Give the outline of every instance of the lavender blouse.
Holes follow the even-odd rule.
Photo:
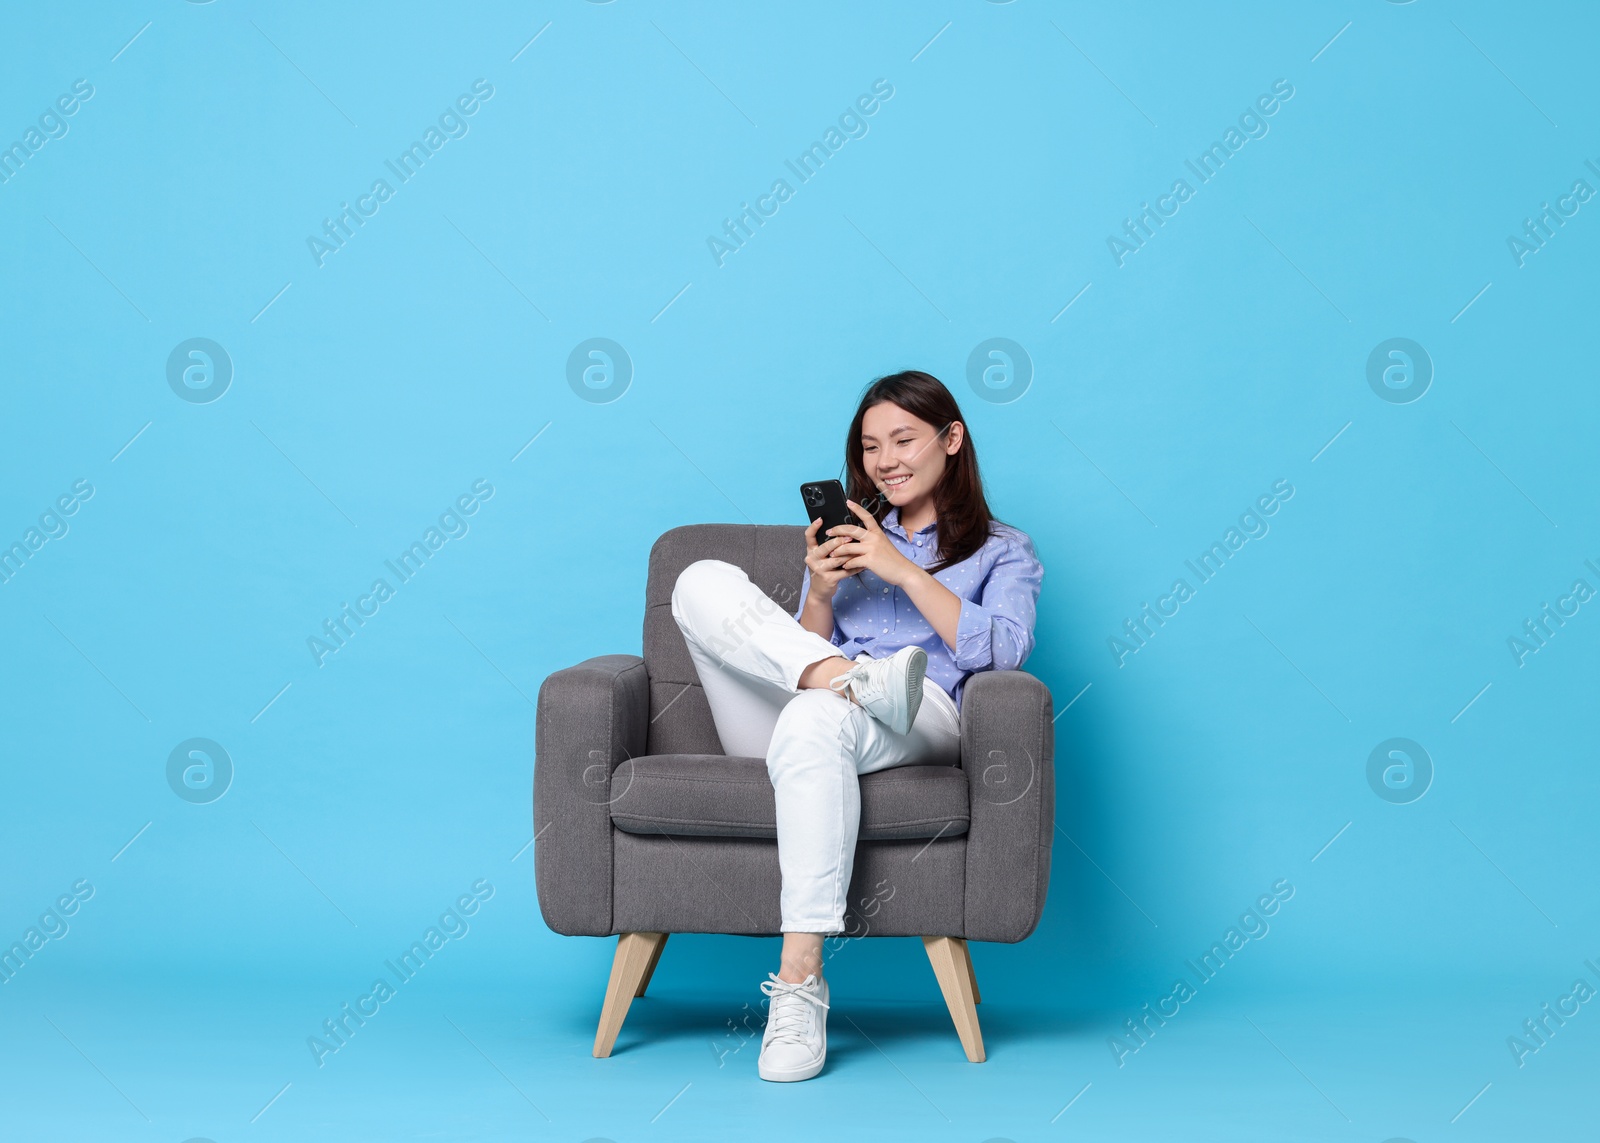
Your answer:
[[[1035,646],[1036,605],[1044,573],[1029,537],[1019,530],[996,522],[986,543],[968,559],[934,573],[934,578],[962,599],[954,653],[900,587],[890,585],[866,568],[841,582],[833,599],[834,631],[830,641],[852,660],[863,651],[879,659],[909,645],[921,646],[928,655],[927,676],[951,694],[959,710],[966,678],[977,671],[1019,669]],[[911,536],[900,526],[898,508],[892,508],[880,524],[898,550],[922,568],[937,562],[937,524],[931,524]],[[811,572],[805,569],[796,621],[802,615]]]

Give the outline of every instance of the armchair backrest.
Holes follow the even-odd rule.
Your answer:
[[[650,688],[650,721],[647,733],[647,753],[725,753],[683,636],[671,614],[671,595],[678,576],[686,566],[700,559],[720,559],[744,569],[750,580],[791,615],[797,609],[804,570],[805,528],[800,525],[699,524],[670,529],[655,542],[650,555],[643,637],[643,655]]]

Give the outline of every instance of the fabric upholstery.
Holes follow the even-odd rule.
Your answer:
[[[651,550],[647,580],[643,648],[651,679],[651,701],[648,749],[649,754],[724,754],[708,704],[680,630],[671,614],[671,594],[678,576],[686,566],[700,559],[719,559],[743,568],[755,585],[791,614],[798,605],[800,584],[804,571],[804,528],[793,526],[707,524],[675,528],[661,535]]]
[[[617,892],[615,914],[616,930],[777,935],[780,931],[779,906],[780,877],[776,843],[759,840],[615,833]],[[967,844],[963,837],[930,841],[865,842],[858,845],[843,932],[846,936],[962,935],[962,907]]]
[[[965,909],[966,934],[969,939],[1013,943],[1030,935],[1042,914],[1048,883],[1054,827],[1053,713],[1050,693],[1041,681],[1021,670],[977,673],[968,679],[962,714],[962,759],[970,784],[969,850]]]
[[[618,829],[635,834],[662,833],[677,836],[751,837],[776,840],[776,808],[772,783],[763,759],[713,755],[651,755],[620,764],[612,778],[611,819]],[[861,805],[860,841],[959,836],[966,832],[969,815],[969,791],[965,773],[952,766],[917,765],[889,768],[859,778]]]
[[[756,585],[793,615],[804,572],[803,526],[708,524],[673,529],[660,536],[649,556],[642,656],[603,655],[551,674],[540,688],[536,721],[534,807],[536,885],[544,921],[557,933],[600,936],[632,931],[772,934],[779,931],[779,873],[772,792],[762,759],[726,757],[684,641],[671,615],[671,593],[679,571],[699,558],[722,559],[744,568]],[[899,767],[861,777],[863,828],[852,877],[845,936],[940,935],[999,942],[1020,942],[1037,927],[1047,891],[1054,826],[1053,711],[1049,689],[1024,670],[980,672],[967,680],[963,699],[960,767]]]
[[[576,935],[605,935],[612,932],[612,827],[608,805],[611,773],[616,764],[643,753],[648,706],[645,664],[639,656],[606,654],[550,675],[539,688],[536,721],[536,759],[533,794],[536,882],[542,915],[554,931]]]

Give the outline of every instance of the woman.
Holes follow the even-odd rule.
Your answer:
[[[730,755],[765,757],[776,799],[783,941],[779,970],[760,986],[771,1002],[757,1071],[764,1080],[803,1080],[818,1074],[825,1060],[828,987],[822,976],[823,938],[842,931],[859,825],[859,775],[906,764],[956,764],[959,760],[959,709],[964,682],[973,671],[1018,669],[1034,647],[1034,622],[1043,571],[1027,535],[994,519],[986,502],[974,448],[956,402],[943,384],[925,372],[909,371],[880,378],[865,389],[846,441],[849,507],[861,523],[836,526],[819,536],[820,518],[807,527],[803,601],[791,618],[739,569],[723,561],[701,560],[684,569],[675,584],[671,608],[690,650],[724,748]]]

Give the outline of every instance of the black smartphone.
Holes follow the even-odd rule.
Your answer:
[[[821,543],[828,539],[827,530],[831,527],[860,521],[848,508],[844,491],[837,479],[803,483],[800,488],[807,512],[806,524],[820,517],[822,521],[817,534],[817,542]]]

